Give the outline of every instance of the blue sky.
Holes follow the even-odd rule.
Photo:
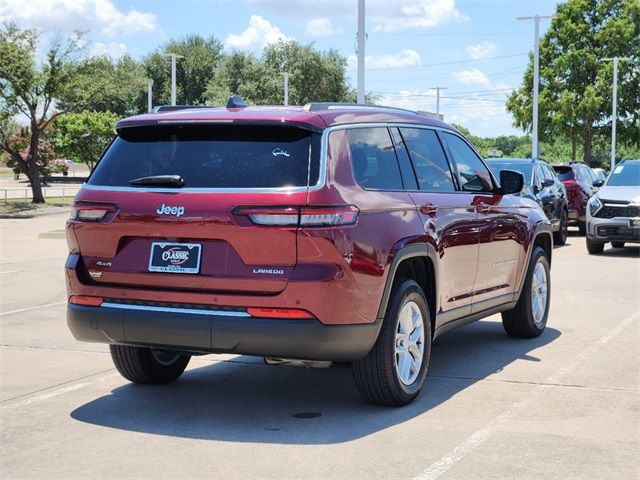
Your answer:
[[[366,90],[379,95],[383,104],[423,110],[436,111],[435,86],[447,87],[441,93],[441,109],[446,121],[462,124],[478,135],[488,136],[523,133],[512,127],[512,118],[503,108],[510,90],[519,86],[533,46],[533,22],[515,20],[520,16],[554,14],[557,1],[493,0],[366,0]],[[44,33],[44,41],[56,33],[67,34],[76,29],[87,31],[87,51],[95,54],[106,53],[116,56],[128,53],[135,58],[140,58],[170,39],[192,33],[214,35],[225,43],[225,48],[258,52],[267,44],[287,37],[305,43],[313,42],[318,49],[336,49],[351,60],[348,75],[352,86],[356,85],[355,59],[357,0],[102,0],[0,0],[0,20],[13,20],[21,26],[39,27]],[[541,21],[541,35],[546,30],[550,21]]]

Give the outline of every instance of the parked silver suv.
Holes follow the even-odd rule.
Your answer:
[[[627,243],[640,243],[640,159],[621,161],[609,176],[605,185],[589,200],[586,214],[587,234],[586,243],[587,249],[590,254],[598,254],[603,252],[605,243],[610,242],[613,248],[622,248]]]

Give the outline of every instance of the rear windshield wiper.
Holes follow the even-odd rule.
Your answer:
[[[179,175],[157,175],[155,176],[150,176],[133,179],[128,182],[132,185],[161,186],[176,187],[181,187],[185,185],[184,179]]]

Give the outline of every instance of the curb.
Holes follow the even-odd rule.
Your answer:
[[[63,206],[59,207],[52,207],[40,209],[32,209],[26,210],[19,212],[7,214],[0,214],[0,219],[27,219],[42,216],[62,213],[69,212],[71,206]]]

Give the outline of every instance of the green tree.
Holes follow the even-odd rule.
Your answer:
[[[640,3],[636,0],[570,0],[559,5],[555,16],[540,45],[540,61],[539,130],[541,138],[552,141],[557,136],[569,138],[572,144],[571,155],[575,160],[579,143],[582,147],[583,157],[586,164],[592,163],[594,139],[611,133],[612,66],[600,60],[605,57],[622,56],[638,57],[640,53]],[[638,144],[640,140],[640,65],[637,59],[631,62],[621,63],[619,79],[618,124],[622,144]],[[532,58],[525,73],[522,87],[512,94],[507,103],[507,109],[514,114],[515,126],[530,130],[532,121],[532,103],[533,69]]]
[[[143,58],[142,64],[147,78],[153,80],[154,105],[169,105],[171,98],[171,81],[170,58],[165,55],[172,52],[183,57],[177,60],[176,69],[176,104],[195,105],[204,103],[207,86],[212,79],[217,65],[222,58],[222,43],[213,36],[206,38],[199,35],[189,35],[183,38],[169,41],[156,51]],[[146,111],[146,94],[138,98],[138,110]]]
[[[121,115],[109,112],[84,111],[79,113],[69,113],[60,117],[56,123],[53,136],[57,152],[62,155],[77,162],[86,163],[91,171],[114,137],[114,127]]]
[[[282,87],[282,79],[281,72],[287,72],[291,74],[289,81],[289,105],[303,105],[310,102],[332,101],[336,102],[347,101],[350,91],[345,71],[347,63],[345,58],[335,50],[319,51],[314,49],[312,44],[304,45],[294,41],[282,42],[266,47],[263,53],[263,60],[266,67],[273,77],[279,79]],[[283,90],[281,86],[276,98],[271,99],[270,103],[279,104],[283,102]]]
[[[146,94],[147,82],[144,69],[141,65],[129,56],[125,56],[117,60],[113,60],[107,56],[87,58],[80,63],[77,74],[57,105],[64,110],[79,112],[83,111],[112,112],[122,117],[144,112],[146,111]]]
[[[40,180],[40,149],[43,144],[44,133],[61,112],[52,113],[53,105],[69,86],[77,70],[75,58],[78,51],[77,38],[64,41],[55,40],[48,49],[40,66],[36,65],[35,53],[38,43],[39,35],[37,31],[32,29],[21,30],[11,23],[4,24],[0,32],[0,148],[10,156],[20,170],[29,178],[33,195],[33,203],[45,203]],[[21,132],[17,131],[13,118],[20,113],[28,119],[27,136],[27,144],[23,147],[18,139],[22,138]]]
[[[355,100],[355,93],[350,89],[345,73],[346,59],[334,50],[322,51],[315,50],[312,45],[303,45],[294,41],[279,43],[266,47],[260,57],[244,52],[232,53],[219,63],[214,76],[209,83],[206,93],[208,104],[224,104],[230,94],[239,94],[250,104],[263,105],[267,104],[276,105],[283,104],[283,72],[289,72],[289,105],[303,105],[310,102],[331,101],[342,102]]]
[[[282,94],[282,77],[271,72],[260,59],[247,52],[234,52],[224,58],[218,66],[213,77],[207,87],[205,94],[208,105],[225,105],[229,96],[233,94],[240,95],[247,103],[261,105],[273,103],[277,96]],[[279,101],[275,100],[275,103],[282,103],[282,99]]]

